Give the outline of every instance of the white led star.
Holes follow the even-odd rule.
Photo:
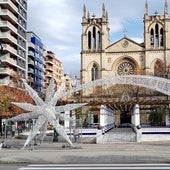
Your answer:
[[[63,106],[55,106],[58,99],[63,95],[65,87],[65,81],[62,85],[54,94],[54,88],[55,84],[53,79],[52,78],[46,92],[46,97],[44,102],[38,95],[35,90],[30,87],[26,82],[27,81],[23,80],[24,85],[30,96],[34,101],[36,105],[33,105],[29,103],[25,103],[11,102],[15,105],[27,111],[29,111],[28,113],[24,113],[22,114],[9,119],[9,121],[14,121],[27,118],[33,118],[37,117],[38,118],[33,128],[30,132],[27,138],[23,148],[25,148],[31,141],[36,135],[39,131],[41,131],[40,135],[40,139],[43,140],[44,136],[46,135],[47,127],[48,122],[50,122],[53,126],[59,135],[60,135],[71,145],[73,144],[72,143],[67,134],[65,131],[63,126],[59,124],[59,119],[65,119],[59,113],[67,110],[71,110],[82,106],[87,104],[88,103],[70,104]]]

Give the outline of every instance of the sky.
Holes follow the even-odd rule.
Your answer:
[[[72,76],[79,76],[80,72],[80,61],[81,43],[81,39],[82,29],[81,24],[83,13],[83,6],[86,5],[86,10],[90,12],[91,17],[94,13],[97,18],[102,16],[102,6],[104,2],[105,6],[108,13],[109,20],[110,34],[110,44],[114,43],[124,36],[123,30],[127,30],[126,36],[131,39],[139,43],[143,42],[143,18],[145,10],[145,0],[27,0],[27,30],[35,33],[42,41],[47,51],[51,51],[55,54],[56,58],[60,60],[63,66],[64,72]],[[153,15],[157,10],[159,14],[163,15],[164,10],[164,6],[165,0],[147,0],[149,9],[149,15]],[[167,0],[169,7],[170,7],[170,0]],[[170,8],[169,8],[169,15],[170,13]]]

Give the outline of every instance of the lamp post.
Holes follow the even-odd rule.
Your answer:
[[[0,57],[1,57],[3,51],[3,47],[1,43],[0,44]],[[2,66],[2,62],[0,58],[0,67]]]
[[[0,114],[0,132],[2,135],[2,118]],[[0,58],[3,50],[3,47],[1,43],[0,44]],[[2,65],[2,61],[0,59],[0,68]]]

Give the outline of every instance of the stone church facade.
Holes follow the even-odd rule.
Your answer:
[[[119,75],[124,75],[139,74],[146,75],[165,76],[169,76],[166,72],[170,66],[170,31],[169,24],[170,18],[168,14],[168,7],[167,0],[165,0],[164,9],[164,13],[165,14],[161,15],[157,12],[150,16],[148,13],[148,4],[146,0],[145,7],[145,11],[143,20],[144,26],[144,43],[138,43],[129,38],[125,34],[123,38],[114,43],[110,43],[109,30],[110,32],[108,14],[105,8],[104,3],[102,9],[102,18],[96,18],[94,14],[91,18],[89,12],[86,11],[86,7],[84,5],[83,12],[82,22],[81,49],[81,83],[83,84],[97,79]],[[84,90],[83,95],[87,95],[93,91]]]

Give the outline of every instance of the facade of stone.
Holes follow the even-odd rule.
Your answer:
[[[168,12],[167,1],[165,4],[165,8],[164,15],[160,15],[156,12],[151,16],[148,15],[148,6],[147,1],[145,5],[144,24],[144,43],[140,44],[132,40],[125,36],[117,42],[110,44],[109,39],[109,21],[107,13],[103,4],[103,13],[102,18],[95,18],[94,15],[91,19],[89,14],[86,14],[86,9],[84,6],[84,14],[82,20],[82,36],[81,65],[81,77],[82,83],[86,83],[93,80],[110,76],[119,75],[141,74],[152,75],[158,75],[158,68],[165,66],[168,67],[170,63],[170,32],[169,25],[170,17],[168,16]]]
[[[110,44],[109,37],[109,21],[108,14],[105,8],[105,6],[103,3],[102,12],[102,18],[97,18],[93,15],[91,18],[89,12],[86,11],[86,7],[84,5],[83,12],[82,22],[81,49],[81,83],[83,84],[97,79],[119,75],[130,75],[134,74],[151,75],[165,77],[169,77],[170,55],[170,31],[169,24],[170,18],[168,15],[168,5],[167,0],[165,0],[164,9],[164,14],[160,15],[156,11],[151,17],[148,13],[148,3],[146,0],[145,7],[145,11],[143,20],[144,26],[144,43],[138,43],[124,35],[124,37],[116,42]],[[92,89],[84,90],[82,96],[87,96],[93,92]]]

